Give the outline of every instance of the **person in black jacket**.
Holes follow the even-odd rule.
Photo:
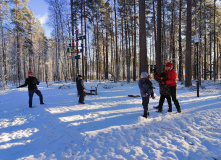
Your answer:
[[[166,84],[167,83],[162,84],[163,81],[164,83],[167,79],[167,74],[163,72],[163,73],[160,74],[160,76],[156,75],[154,76],[156,77],[154,77],[157,82],[159,83],[160,91],[160,99],[158,107],[158,112],[162,112],[162,109],[165,98],[167,99],[168,105],[169,107],[168,112],[172,112],[172,106],[171,99],[170,95],[171,91],[170,85]]]
[[[76,80],[78,93],[79,99],[79,103],[82,104],[86,104],[84,102],[85,92],[84,81],[83,83],[82,76],[80,75],[78,75],[78,78]]]
[[[29,71],[31,72],[28,72],[28,76],[30,76],[25,80],[25,84],[21,85],[18,87],[16,88],[21,88],[27,86],[28,84],[29,98],[29,107],[32,108],[32,104],[33,94],[35,93],[39,96],[40,100],[40,104],[44,104],[43,101],[43,97],[40,91],[39,89],[38,91],[37,84],[38,86],[40,82],[38,81],[36,77],[33,77],[33,72]]]

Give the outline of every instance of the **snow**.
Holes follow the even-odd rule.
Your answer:
[[[30,109],[28,106],[28,93],[27,88],[9,88],[5,91],[0,91],[0,160],[11,160],[15,159],[24,160],[49,160],[61,159],[92,160],[103,160],[107,159],[134,160],[150,159],[169,160],[175,159],[184,160],[221,160],[221,82],[202,81],[202,87],[200,87],[200,97],[196,97],[196,92],[195,81],[193,87],[186,88],[179,83],[177,90],[177,96],[181,106],[182,114],[176,113],[176,109],[173,104],[173,113],[167,113],[167,103],[165,100],[164,113],[157,113],[153,106],[157,106],[159,99],[159,88],[156,82],[152,81],[155,87],[156,99],[151,99],[149,106],[150,116],[147,120],[141,116],[143,112],[141,97],[133,98],[126,96],[132,94],[136,95],[139,94],[137,83],[128,84],[123,82],[116,83],[105,81],[98,85],[98,95],[88,95],[85,99],[86,105],[79,105],[75,83],[52,83],[48,89],[43,81],[39,87],[44,97],[45,105],[40,105],[38,96],[34,95],[33,101],[34,107]],[[92,86],[96,86],[98,82],[92,81],[85,84],[88,89]]]

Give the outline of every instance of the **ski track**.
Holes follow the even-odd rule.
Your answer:
[[[200,90],[200,97],[196,97],[196,91],[184,88],[182,85],[178,85],[177,92],[177,96],[181,106],[182,114],[176,113],[176,109],[173,104],[173,113],[167,113],[167,101],[165,101],[164,108],[164,113],[157,113],[153,106],[157,106],[159,99],[159,88],[156,82],[152,81],[155,87],[156,99],[150,101],[149,107],[150,115],[148,119],[141,117],[143,110],[141,103],[141,98],[130,98],[126,96],[129,94],[139,95],[139,90],[137,84],[116,83],[106,82],[99,85],[98,91],[98,95],[86,96],[86,105],[77,105],[78,99],[75,84],[69,83],[64,84],[60,83],[55,83],[47,89],[45,84],[41,84],[39,88],[42,91],[46,105],[38,105],[39,99],[35,94],[33,101],[34,106],[32,109],[28,108],[28,99],[27,88],[17,89],[10,88],[4,92],[0,92],[0,160],[19,159],[19,160],[56,159],[74,159],[78,160],[89,159],[103,160],[107,159],[120,159],[131,160],[136,159],[167,160],[171,159],[188,160],[196,160],[200,159],[204,160],[221,160],[221,100],[221,85],[203,81],[205,88]],[[97,82],[86,83],[86,88],[96,85]]]

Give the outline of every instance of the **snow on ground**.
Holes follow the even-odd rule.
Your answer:
[[[164,113],[157,113],[153,107],[157,105],[159,100],[159,89],[157,83],[153,81],[155,87],[156,99],[150,101],[149,110],[151,116],[147,119],[141,117],[143,110],[141,103],[141,98],[131,98],[126,95],[131,94],[139,94],[137,83],[129,84],[122,82],[117,83],[109,82],[102,82],[98,88],[98,95],[94,95],[86,96],[86,105],[79,105],[76,93],[76,86],[72,83],[53,83],[48,89],[42,81],[39,87],[43,94],[45,105],[39,105],[39,98],[34,94],[33,104],[33,108],[28,108],[28,93],[27,88],[10,88],[5,91],[0,91],[0,160],[12,160],[16,159],[23,160],[48,159],[93,160],[103,160],[107,159],[114,160],[138,160],[149,159],[168,160],[172,159],[187,160],[221,160],[221,82],[203,81],[200,91],[200,97],[196,97],[196,87],[194,86],[187,89],[179,83],[177,91],[178,99],[182,109],[182,114],[176,113],[176,109],[173,104],[173,113],[167,113],[167,103],[165,100]],[[88,89],[99,82],[94,81],[85,84]]]

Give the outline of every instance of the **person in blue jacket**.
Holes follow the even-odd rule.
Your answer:
[[[140,80],[139,80],[138,84],[140,91],[142,99],[142,103],[144,111],[144,113],[143,117],[147,118],[149,115],[148,107],[149,101],[149,100],[150,95],[153,99],[154,98],[154,94],[152,82],[150,81],[148,77],[148,73],[146,72],[142,72],[140,76]]]

